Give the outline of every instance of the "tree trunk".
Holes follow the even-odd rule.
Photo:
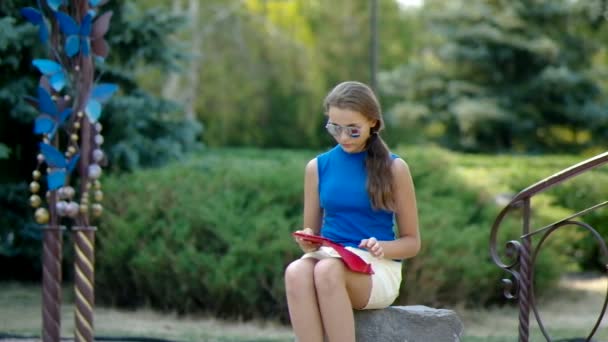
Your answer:
[[[168,79],[164,86],[162,90],[162,94],[164,98],[174,99],[175,100],[179,100],[177,99],[179,92],[179,87],[181,79],[180,73],[176,72],[169,72]],[[182,0],[172,0],[172,12],[175,16],[183,12]]]
[[[196,33],[200,22],[200,4],[199,0],[189,0],[189,11],[192,33],[192,44],[191,55],[193,56],[190,67],[188,71],[188,82],[186,99],[185,104],[185,113],[186,119],[192,120],[196,120],[196,100],[199,89],[200,68],[203,60],[203,52],[201,48],[203,36]]]

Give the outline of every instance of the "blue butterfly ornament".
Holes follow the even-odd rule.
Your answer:
[[[48,134],[51,139],[59,126],[65,122],[72,112],[72,108],[66,108],[60,112],[47,90],[42,87],[38,87],[38,96],[37,101],[32,101],[37,104],[37,107],[41,114],[35,119],[34,128],[34,134]]]
[[[47,5],[54,11],[58,11],[59,7],[62,5],[64,1],[62,0],[47,0]]]
[[[89,13],[84,16],[79,26],[72,17],[63,12],[58,11],[54,13],[57,20],[58,20],[60,29],[64,34],[66,36],[64,50],[68,57],[73,57],[80,51],[84,56],[88,56],[90,52],[90,37],[92,26],[92,15]]]
[[[51,169],[47,175],[47,183],[49,191],[55,190],[64,186],[66,182],[67,175],[73,171],[79,160],[79,154],[75,155],[68,161],[61,152],[51,145],[43,143],[40,143],[39,147],[41,152],[44,157],[47,164]]]
[[[94,87],[92,91],[89,99],[85,108],[85,112],[92,123],[97,122],[101,114],[102,108],[101,104],[106,101],[110,99],[113,94],[118,90],[118,86],[116,84],[108,83],[100,83]]]
[[[54,90],[58,92],[62,90],[66,84],[66,75],[61,65],[53,60],[43,59],[33,59],[32,63],[44,76],[48,77],[50,85]]]
[[[40,11],[32,7],[26,7],[21,9],[20,8],[20,13],[26,20],[35,25],[39,27],[38,33],[40,41],[45,44],[48,41],[49,31],[43,15]]]

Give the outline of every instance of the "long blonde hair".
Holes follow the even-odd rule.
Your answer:
[[[323,104],[326,115],[329,111],[330,107],[334,107],[342,109],[346,109],[358,112],[370,120],[376,120],[376,125],[371,130],[366,146],[367,155],[365,161],[368,176],[366,185],[373,209],[395,210],[395,203],[392,190],[393,184],[393,178],[391,168],[392,159],[388,147],[379,134],[384,127],[384,122],[382,116],[380,103],[371,88],[361,82],[351,81],[347,81],[341,83],[334,87],[326,97]]]

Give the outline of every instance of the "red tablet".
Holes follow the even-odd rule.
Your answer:
[[[295,232],[292,235],[303,239],[310,242],[319,243],[325,246],[332,247],[342,258],[345,264],[351,271],[368,274],[372,274],[374,273],[372,269],[371,264],[366,263],[361,257],[345,248],[341,245],[321,236]]]
[[[316,243],[320,243],[322,244],[327,242],[332,243],[329,239],[316,235],[312,235],[304,233],[295,232],[291,234],[293,235],[293,236],[301,238],[306,241]]]

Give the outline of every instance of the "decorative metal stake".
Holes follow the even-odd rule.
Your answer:
[[[91,183],[88,182],[89,175],[90,157],[92,152],[91,145],[91,122],[85,118],[80,125],[80,154],[79,172],[81,177],[80,188],[81,198],[79,208],[81,226],[76,226],[72,228],[74,236],[75,298],[75,327],[74,336],[75,342],[92,342],[94,337],[94,241],[95,227],[89,227],[89,211],[88,202]],[[92,89],[94,74],[92,56],[84,56],[80,54],[76,60],[78,71],[76,75],[76,86],[79,90],[79,97],[75,99],[76,113],[83,113]],[[76,7],[75,17],[82,21],[89,8],[87,1],[79,1]]]
[[[93,311],[94,305],[94,267],[95,227],[73,227],[74,236],[75,258],[75,295],[76,299],[75,316],[75,342],[93,341],[93,334],[94,328],[93,319],[94,315]]]
[[[43,286],[42,290],[43,304],[42,308],[43,322],[43,329],[42,342],[56,342],[60,340],[61,328],[61,324],[60,320],[61,314],[60,310],[61,304],[62,290],[61,286],[62,280],[62,269],[61,265],[62,247],[62,233],[65,227],[61,226],[45,226],[43,233]]]
[[[112,12],[100,13],[99,8],[108,0],[36,0],[37,7],[22,8],[20,12],[29,22],[37,26],[40,40],[49,50],[49,59],[34,59],[32,63],[42,74],[37,91],[37,97],[26,99],[39,113],[34,125],[34,133],[42,136],[37,168],[32,173],[30,204],[35,210],[36,223],[47,226],[44,232],[43,255],[43,342],[58,342],[61,337],[61,280],[62,228],[58,223],[69,219],[73,224],[75,259],[75,341],[80,342],[92,342],[94,337],[93,311],[94,305],[94,263],[95,227],[91,226],[89,213],[100,217],[103,208],[100,203],[90,203],[91,193],[95,202],[100,202],[103,198],[99,179],[105,155],[101,149],[103,143],[102,126],[98,121],[101,115],[102,103],[108,100],[118,89],[117,85],[108,83],[95,84],[95,63],[103,63],[109,52],[109,48],[104,36],[108,30]],[[78,192],[70,186],[71,173],[77,168],[80,180]],[[44,207],[40,181],[43,175],[46,179],[46,200],[49,209]]]
[[[529,327],[530,305],[531,298],[530,293],[530,286],[532,286],[531,263],[531,237],[527,236],[530,231],[530,198],[523,199],[523,233],[525,237],[522,240],[520,256],[520,276],[521,283],[519,289],[519,342],[527,342],[529,339]]]

